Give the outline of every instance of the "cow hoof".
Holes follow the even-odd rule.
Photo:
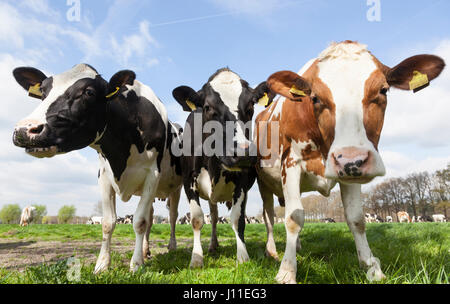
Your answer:
[[[244,252],[239,253],[238,251],[237,258],[238,263],[242,263],[246,262],[250,260],[248,253],[245,251],[246,252]]]
[[[368,270],[366,275],[368,280],[372,282],[375,281],[381,281],[386,279],[386,277],[380,269],[376,266],[373,266]]]
[[[168,250],[171,251],[175,251],[177,247],[176,241],[170,241],[168,246]]]
[[[213,243],[211,244],[210,245],[208,251],[210,253],[216,253],[219,247],[218,243]]]
[[[109,263],[99,262],[101,263],[97,263],[94,269],[94,272],[92,272],[96,275],[107,270],[109,266]]]
[[[276,281],[281,284],[296,284],[296,272],[292,271],[288,271],[280,269],[276,277]]]
[[[132,259],[130,263],[130,271],[134,273],[137,272],[140,267],[143,266],[144,262],[143,260],[141,261],[135,261]]]
[[[203,257],[197,254],[193,254],[191,260],[190,264],[190,268],[199,268],[203,267]]]
[[[266,257],[267,257],[271,258],[270,257],[277,261],[279,261],[279,257],[276,251],[275,252],[271,252],[267,250],[265,252]]]
[[[149,249],[145,250],[144,249],[143,254],[144,260],[147,260],[151,258],[151,253]]]

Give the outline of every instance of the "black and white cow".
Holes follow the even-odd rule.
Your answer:
[[[152,223],[153,209],[152,203],[155,198],[169,198],[171,218],[177,219],[177,210],[182,181],[179,160],[170,153],[171,140],[181,140],[180,130],[168,121],[167,113],[163,104],[149,87],[136,80],[135,72],[126,70],[116,73],[107,83],[94,68],[86,64],[80,64],[63,73],[49,77],[37,69],[29,67],[16,68],[13,74],[18,83],[33,97],[41,99],[40,105],[27,117],[19,122],[15,128],[13,139],[15,145],[24,148],[28,154],[38,158],[51,157],[89,146],[97,151],[100,159],[99,181],[102,197],[103,219],[102,227],[103,239],[100,253],[95,268],[95,273],[106,270],[110,263],[110,243],[116,220],[115,198],[117,194],[126,203],[134,194],[141,197],[134,216],[133,226],[136,236],[136,245],[129,267],[134,271],[144,263],[144,258],[148,252],[148,237]],[[169,248],[176,248],[174,220],[171,224],[172,230]]]
[[[236,236],[237,246],[237,261],[243,262],[249,259],[244,240],[245,218],[245,210],[247,199],[247,193],[254,183],[256,175],[254,167],[256,160],[256,153],[251,157],[251,151],[255,151],[254,145],[249,139],[250,130],[242,126],[251,122],[254,111],[254,104],[268,92],[265,82],[261,83],[257,88],[253,89],[235,73],[226,67],[215,72],[198,92],[187,86],[181,86],[173,90],[173,96],[181,105],[185,111],[191,112],[187,119],[183,137],[183,152],[182,160],[183,184],[190,205],[192,226],[194,231],[194,243],[190,267],[199,267],[203,266],[203,252],[200,240],[200,231],[204,223],[204,218],[199,199],[209,200],[212,228],[212,234],[209,251],[215,251],[218,246],[216,231],[216,226],[218,219],[217,203],[231,201],[231,224]],[[218,139],[211,146],[216,150],[212,153],[207,153],[205,149],[211,135]]]

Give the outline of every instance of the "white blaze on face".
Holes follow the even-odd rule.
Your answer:
[[[335,136],[329,152],[325,175],[330,176],[337,175],[331,170],[332,153],[338,149],[349,147],[354,147],[370,151],[374,158],[377,171],[384,171],[384,166],[379,155],[372,142],[370,142],[367,136],[363,121],[363,102],[365,91],[365,85],[366,81],[377,68],[371,54],[367,51],[366,46],[355,43],[341,43],[343,44],[332,45],[319,56],[319,73],[318,77],[327,85],[331,92],[336,109],[336,114]]]
[[[52,88],[49,94],[31,114],[22,121],[32,120],[41,124],[46,124],[46,115],[47,111],[51,104],[55,102],[61,95],[78,80],[86,78],[90,78],[94,79],[98,75],[93,69],[88,66],[84,64],[78,64],[70,70],[60,74],[52,76]]]
[[[241,81],[240,77],[236,74],[230,71],[223,71],[216,75],[210,83],[213,90],[218,93],[223,102],[228,108],[235,117],[237,121],[239,121],[238,110],[239,103],[239,99],[243,90]],[[247,143],[248,141],[245,136],[244,130],[242,125],[238,123],[236,126],[236,132],[233,139],[235,142],[242,143]]]

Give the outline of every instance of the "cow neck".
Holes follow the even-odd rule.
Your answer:
[[[96,150],[101,155],[108,160],[114,172],[122,169],[123,168],[114,168],[116,163],[123,163],[121,162],[117,162],[118,159],[127,159],[130,154],[130,147],[133,143],[129,141],[132,137],[122,126],[126,124],[121,116],[110,110],[110,105],[112,101],[108,100],[107,102],[104,127],[102,132],[90,147]]]

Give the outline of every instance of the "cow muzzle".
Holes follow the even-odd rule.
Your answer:
[[[330,154],[331,158],[329,161],[328,165],[331,166],[331,170],[327,170],[327,177],[343,182],[364,184],[369,182],[377,176],[384,175],[384,167],[381,162],[376,156],[374,152],[366,149],[354,147],[344,147],[346,148],[337,149]]]
[[[13,135],[13,142],[16,146],[21,148],[25,148],[26,153],[38,158],[51,157],[59,153],[59,148],[55,145],[51,145],[46,138],[47,128],[46,124],[40,124],[36,122],[32,121],[21,121],[15,128]]]

